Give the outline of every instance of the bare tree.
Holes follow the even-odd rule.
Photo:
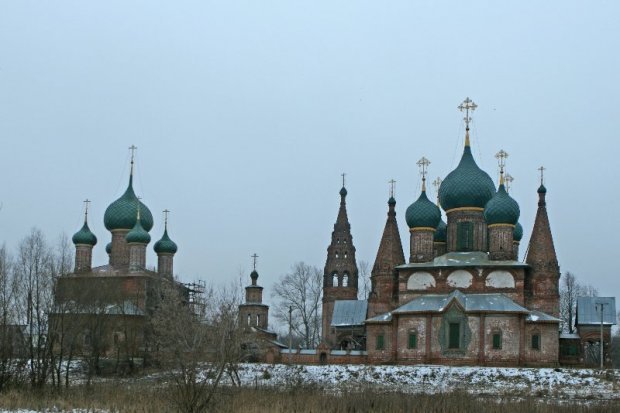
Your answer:
[[[589,296],[593,297],[598,295],[598,291],[592,286],[587,284],[585,285],[579,283],[575,275],[568,271],[562,278],[560,289],[560,315],[564,323],[564,330],[571,334],[575,332],[575,322],[577,302],[577,297]]]
[[[48,314],[52,311],[53,299],[53,263],[51,257],[51,252],[43,234],[39,229],[34,228],[29,235],[20,242],[18,249],[18,254],[15,267],[15,274],[19,287],[18,309],[26,326],[26,332],[28,341],[29,371],[31,385],[39,387],[44,385],[50,372],[50,358],[51,350],[47,343],[48,323]]]
[[[159,301],[152,319],[153,343],[156,349],[155,357],[164,369],[170,371],[173,382],[170,401],[179,411],[191,413],[206,411],[213,401],[218,387],[224,375],[228,373],[231,378],[238,382],[237,365],[240,356],[240,341],[237,337],[239,331],[237,319],[239,301],[236,295],[225,289],[220,290],[208,289],[202,299],[201,314],[194,312],[188,304],[186,292],[180,285],[163,279],[159,287]]]
[[[322,282],[323,276],[321,270],[316,267],[308,265],[302,262],[298,262],[292,266],[290,272],[282,276],[276,284],[272,295],[279,300],[275,307],[275,318],[282,323],[289,325],[289,309],[292,308],[292,318],[291,327],[294,335],[301,337],[306,348],[312,348],[320,342]]]
[[[367,300],[371,291],[370,274],[370,266],[369,262],[364,260],[360,260],[358,264],[358,300]]]

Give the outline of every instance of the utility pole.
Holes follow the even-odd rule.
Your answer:
[[[292,306],[289,306],[289,347],[288,358],[289,366],[291,363],[292,341],[292,313],[293,309]]]
[[[597,310],[600,308],[601,317],[600,322],[600,369],[602,370],[604,367],[604,343],[603,339],[604,307],[606,303],[600,302],[595,304]]]

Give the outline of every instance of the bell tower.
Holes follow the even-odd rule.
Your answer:
[[[358,270],[355,257],[355,248],[352,241],[351,228],[347,215],[346,204],[347,191],[345,187],[345,175],[343,172],[342,177],[343,186],[340,191],[341,200],[337,218],[331,238],[331,242],[327,249],[327,258],[324,270],[322,309],[322,333],[323,341],[329,345],[333,344],[335,337],[331,332],[331,323],[335,300],[357,300],[358,284]]]

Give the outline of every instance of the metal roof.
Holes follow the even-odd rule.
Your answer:
[[[457,290],[455,290],[449,294],[435,295],[433,294],[425,295],[415,298],[408,303],[400,307],[393,311],[394,314],[404,313],[427,312],[442,312],[455,299],[466,312],[500,312],[523,313],[530,313],[530,311],[519,305],[503,294],[465,294]]]
[[[386,313],[382,314],[381,314],[366,320],[366,322],[391,322],[392,318],[392,316],[391,312]]]
[[[564,321],[560,319],[550,315],[537,310],[531,310],[529,314],[526,318],[527,323],[528,322],[551,322],[555,323],[556,322],[558,323]]]
[[[368,300],[337,300],[335,303],[332,318],[331,327],[362,326],[366,318],[368,305]]]
[[[409,263],[396,267],[401,269],[412,268],[446,267],[483,267],[487,266],[502,267],[527,267],[527,264],[512,260],[501,261],[489,260],[488,253],[482,252],[450,252],[435,258],[431,261],[426,263]]]
[[[576,325],[600,325],[601,321],[601,314],[600,309],[600,304],[603,304],[603,325],[616,325],[616,316],[615,297],[577,297],[577,308]]]

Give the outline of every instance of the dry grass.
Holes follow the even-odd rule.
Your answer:
[[[328,394],[318,389],[293,388],[283,391],[276,391],[272,389],[221,388],[216,401],[211,407],[211,411],[228,412],[260,413],[264,412],[283,413],[297,412],[301,413],[360,412],[420,413],[445,412],[474,413],[487,412],[508,413],[599,412],[603,413],[620,411],[620,401],[600,402],[590,405],[566,403],[559,405],[546,403],[540,399],[533,398],[517,401],[499,400],[495,397],[481,398],[459,393],[432,395],[412,395],[397,393],[376,393],[370,390],[341,395]],[[37,392],[21,390],[13,390],[0,394],[0,408],[12,410],[24,408],[42,411],[54,407],[60,410],[79,408],[91,411],[104,410],[112,412],[140,413],[147,412],[168,412],[173,410],[166,396],[166,388],[142,382],[133,382],[128,384],[114,383],[99,383],[93,387],[77,386],[61,393],[48,390]]]

